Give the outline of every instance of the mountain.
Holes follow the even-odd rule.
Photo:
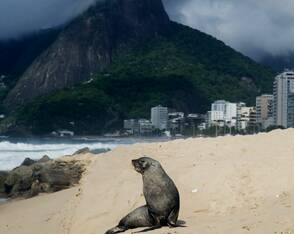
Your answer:
[[[48,94],[55,90],[65,88],[89,79],[94,74],[103,70],[106,66],[110,64],[115,53],[126,46],[128,47],[134,42],[135,44],[152,38],[157,35],[166,33],[169,26],[169,19],[163,8],[161,1],[155,0],[110,0],[98,4],[90,9],[83,15],[77,18],[66,27],[55,42],[37,59],[34,62],[20,79],[18,83],[5,100],[6,106],[15,106],[27,103],[36,97]]]
[[[14,110],[8,119],[2,123],[2,129],[25,129],[36,134],[42,134],[58,129],[69,129],[81,134],[97,134],[120,128],[124,118],[130,118],[149,117],[150,107],[160,104],[169,106],[183,112],[205,112],[209,107],[210,102],[216,99],[226,99],[232,101],[243,101],[253,105],[256,96],[262,92],[268,92],[272,91],[273,72],[232,49],[220,41],[197,30],[170,21],[160,0],[113,0],[98,3],[68,25],[59,35],[53,44],[40,55],[26,71],[6,98],[5,105],[9,108]]]

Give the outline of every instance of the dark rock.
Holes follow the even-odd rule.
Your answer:
[[[8,172],[2,171],[0,171],[0,195],[4,193],[5,193],[5,182],[8,175]]]
[[[40,163],[44,163],[48,162],[52,160],[49,156],[45,155],[44,156],[36,162]]]
[[[35,163],[37,164],[33,164],[31,167],[33,171],[33,176],[34,176],[36,172],[40,171],[46,163]]]
[[[90,153],[90,148],[86,147],[84,148],[83,148],[75,152],[73,155],[83,154]]]
[[[35,177],[45,189],[46,191],[42,191],[42,192],[46,192],[50,191],[53,192],[68,188],[78,183],[81,177],[83,172],[83,167],[75,163],[71,162],[54,161],[53,163],[45,164],[40,170],[35,172]]]
[[[7,177],[5,181],[5,191],[9,196],[14,197],[19,196],[26,193],[30,189],[33,182],[33,171],[31,167],[27,166],[21,166],[17,168],[16,168],[10,172],[9,172]]]
[[[40,182],[37,180],[36,180],[32,183],[29,196],[31,197],[36,196],[41,192],[42,192],[41,185],[40,187]]]
[[[36,161],[32,159],[28,158],[27,158],[22,162],[21,166],[30,166],[36,163]]]
[[[49,185],[52,191],[58,191],[67,188],[71,185],[71,181],[70,174],[62,170],[50,169],[44,169],[40,174],[40,181]]]
[[[106,153],[112,150],[108,148],[104,149],[100,148],[102,149],[96,149],[91,151],[91,153],[95,154],[99,154]]]
[[[41,192],[45,193],[49,193],[52,192],[50,188],[50,185],[47,183],[40,183],[40,187],[39,187]]]
[[[40,193],[47,193],[54,192],[71,187],[78,183],[81,177],[84,170],[83,166],[82,166],[75,161],[66,162],[68,161],[56,161],[50,160],[49,156],[45,156],[40,161],[34,163],[29,166],[22,165],[16,168],[9,172],[0,172],[0,195],[1,193],[1,188],[4,194],[8,196],[13,198],[18,197],[24,197],[26,198],[38,195]]]

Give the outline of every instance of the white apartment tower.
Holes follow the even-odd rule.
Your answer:
[[[152,108],[151,109],[151,119],[152,125],[156,128],[154,129],[158,129],[162,130],[167,129],[168,117],[168,109],[167,107],[163,107],[160,105]]]
[[[275,77],[274,85],[274,121],[277,126],[282,126],[286,128],[293,127],[294,127],[294,71],[286,71]]]

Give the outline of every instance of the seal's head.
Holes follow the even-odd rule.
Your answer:
[[[136,171],[142,174],[146,171],[152,167],[158,167],[160,166],[159,162],[151,158],[147,157],[141,157],[141,158],[133,160],[132,159],[132,163]]]

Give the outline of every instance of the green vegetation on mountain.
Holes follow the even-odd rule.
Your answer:
[[[51,95],[40,98],[15,112],[13,118],[14,126],[24,126],[35,134],[47,133],[57,129],[69,129],[81,134],[97,134],[121,128],[123,119],[144,117],[149,118],[150,107],[160,104],[186,112],[199,112],[203,113],[208,110],[211,102],[217,99],[225,99],[231,101],[243,101],[253,105],[257,94],[264,92],[271,92],[273,76],[272,72],[239,53],[212,37],[198,31],[172,22],[172,33],[167,36],[159,36],[153,40],[130,47],[126,46],[123,50],[117,51],[112,63],[102,72],[96,75],[88,82],[56,92]]]

